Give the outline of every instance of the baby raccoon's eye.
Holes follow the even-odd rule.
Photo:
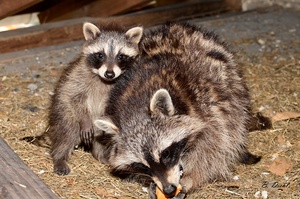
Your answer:
[[[104,54],[100,52],[98,54],[98,59],[103,60],[104,58]]]
[[[122,60],[126,59],[126,55],[122,54],[119,54],[117,58],[119,59],[117,60]]]

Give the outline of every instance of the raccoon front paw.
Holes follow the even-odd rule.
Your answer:
[[[93,146],[92,145],[94,133],[93,128],[91,128],[91,129],[83,131],[81,131],[81,139],[84,144],[89,147]]]
[[[170,199],[184,199],[186,195],[186,193],[182,191],[181,191],[174,197]]]
[[[81,130],[80,134],[81,140],[84,144],[85,145],[89,148],[91,147],[93,141],[94,133],[93,125],[90,119],[89,118],[85,118],[80,121],[80,130]]]
[[[68,175],[70,173],[70,169],[66,163],[67,162],[62,161],[64,162],[59,162],[54,164],[54,172],[59,175]]]

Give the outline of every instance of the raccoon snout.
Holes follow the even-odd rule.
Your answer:
[[[174,184],[169,184],[169,185],[163,188],[163,190],[164,194],[170,196],[174,196],[176,192],[177,188]]]
[[[115,73],[112,71],[106,71],[104,74],[105,78],[109,79],[113,79],[115,77]]]

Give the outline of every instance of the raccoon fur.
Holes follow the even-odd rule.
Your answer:
[[[187,24],[171,23],[160,27],[145,34],[142,43],[142,55],[140,60],[134,64],[130,71],[121,77],[112,90],[109,97],[105,111],[105,116],[94,121],[95,125],[98,129],[95,133],[94,147],[95,157],[111,165],[113,169],[122,173],[131,173],[150,178],[165,194],[175,198],[184,198],[188,191],[198,188],[207,183],[217,180],[226,180],[230,174],[232,169],[238,162],[249,163],[255,163],[261,159],[246,150],[248,127],[252,117],[249,93],[240,71],[236,65],[232,53],[224,42],[215,34],[204,29]],[[179,184],[184,188],[176,197],[174,195]],[[155,194],[150,191],[150,198],[156,198]]]
[[[83,143],[87,148],[91,148],[94,130],[93,121],[103,115],[108,93],[121,74],[129,68],[130,68],[139,53],[139,44],[143,34],[143,27],[135,27],[126,31],[112,27],[107,27],[102,29],[90,23],[83,24],[83,30],[85,41],[81,54],[78,59],[69,65],[62,74],[55,90],[52,100],[49,117],[49,127],[45,133],[38,137],[32,142],[43,142],[46,138],[50,138],[51,155],[53,159],[55,173],[59,175],[67,175],[70,171],[67,162],[75,146]]]

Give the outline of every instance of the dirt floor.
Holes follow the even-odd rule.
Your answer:
[[[216,182],[208,185],[188,195],[188,199],[200,198],[300,198],[300,123],[299,119],[300,101],[300,11],[274,8],[270,10],[261,10],[257,12],[251,12],[236,16],[229,16],[220,18],[196,19],[191,22],[196,24],[204,25],[220,33],[237,52],[237,61],[244,71],[252,97],[254,111],[259,111],[273,119],[273,128],[269,130],[251,132],[249,138],[250,151],[263,157],[258,164],[250,166],[238,165],[233,173],[231,182]],[[28,166],[61,198],[117,198],[121,199],[130,198],[147,198],[146,188],[143,188],[140,184],[123,181],[110,175],[110,168],[94,160],[90,154],[80,150],[75,151],[68,163],[72,170],[69,176],[58,176],[53,173],[53,165],[47,148],[37,147],[19,139],[25,136],[41,134],[47,128],[47,116],[50,97],[53,93],[55,83],[59,77],[61,69],[80,52],[80,42],[75,42],[58,46],[0,55],[0,134]]]

